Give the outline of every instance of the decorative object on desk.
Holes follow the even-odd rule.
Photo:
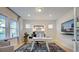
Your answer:
[[[36,37],[36,32],[34,31],[32,35],[32,37]]]
[[[29,34],[26,32],[24,34],[24,44],[26,44],[27,43]]]

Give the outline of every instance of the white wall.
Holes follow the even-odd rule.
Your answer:
[[[24,20],[23,24],[24,24],[23,28],[24,26],[23,30],[23,34],[25,32],[32,33],[32,31],[33,33],[32,28],[28,29],[25,28],[25,25],[28,24],[34,25],[37,24],[41,24],[45,25],[45,30],[46,36],[49,36],[53,38],[54,40],[55,38],[56,32],[55,34],[56,30],[56,23],[55,25],[56,22],[52,20]],[[48,29],[48,24],[53,24],[53,29]]]
[[[57,20],[56,25],[57,23],[57,40],[63,43],[61,43],[61,44],[66,47],[70,49],[73,49],[73,45],[72,38],[73,40],[73,35],[65,35],[61,34],[61,24],[69,20],[73,19],[74,15],[73,13],[74,13],[72,9],[71,11],[70,11],[62,17],[61,18]]]

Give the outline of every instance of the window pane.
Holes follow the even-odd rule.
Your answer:
[[[5,39],[5,16],[0,15],[0,40]]]
[[[11,33],[10,31],[10,35],[11,39],[12,37],[16,37],[17,35],[16,34],[16,30],[14,29],[10,29]]]
[[[14,28],[15,30],[16,26],[16,22],[13,21],[12,23],[11,21],[10,28]]]
[[[11,21],[10,26],[10,37],[13,38],[11,37],[16,37],[17,36],[16,25],[17,27],[16,22],[17,21]]]
[[[5,28],[0,28],[0,40],[5,39]]]
[[[5,17],[0,15],[0,27],[5,27]]]

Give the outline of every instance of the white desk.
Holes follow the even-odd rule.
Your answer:
[[[50,51],[48,43],[49,40],[52,40],[52,38],[48,37],[34,37],[30,40],[32,40],[31,51],[33,50],[34,45],[36,41],[42,41],[46,42],[46,46],[48,50],[49,51]]]

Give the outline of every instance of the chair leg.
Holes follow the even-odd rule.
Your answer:
[[[31,46],[31,50],[29,51],[32,51],[35,43],[35,41],[33,41]]]
[[[47,45],[48,52],[50,52],[49,46],[47,40],[46,43],[46,47]]]

